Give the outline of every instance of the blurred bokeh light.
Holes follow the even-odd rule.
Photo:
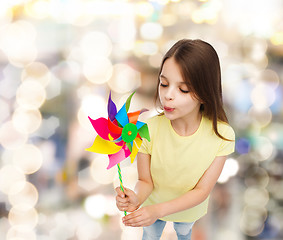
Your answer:
[[[152,0],[148,1],[142,0],[0,0],[0,7],[0,231],[0,239],[15,240],[57,240],[118,239],[129,240],[141,238],[142,230],[138,228],[125,228],[121,222],[122,213],[115,207],[115,193],[113,189],[119,185],[119,179],[115,168],[107,171],[108,157],[84,151],[92,144],[96,134],[87,118],[107,117],[107,100],[110,89],[114,100],[120,108],[132,90],[137,90],[131,108],[135,109],[146,108],[151,109],[141,117],[145,119],[156,114],[153,101],[159,65],[164,54],[180,38],[200,38],[212,44],[218,52],[221,63],[224,105],[230,122],[236,133],[236,152],[228,157],[224,169],[212,194],[208,214],[194,225],[192,240],[276,240],[283,239],[283,69],[283,4],[281,0]],[[137,176],[136,165],[127,160],[122,163],[123,180],[126,186],[133,189]],[[176,239],[172,224],[164,229],[163,240]]]

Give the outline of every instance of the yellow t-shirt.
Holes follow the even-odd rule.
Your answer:
[[[149,143],[145,138],[139,152],[151,155],[151,173],[154,185],[154,190],[142,206],[146,206],[171,200],[180,196],[193,189],[199,180],[215,158],[217,156],[224,156],[234,152],[234,141],[226,141],[218,137],[214,132],[212,128],[212,122],[203,116],[200,125],[197,131],[192,136],[181,136],[177,134],[173,128],[169,119],[163,115],[151,118],[147,122],[151,139]],[[160,219],[165,221],[182,222],[192,222],[197,220],[207,213],[209,196],[204,202],[192,208],[169,215]],[[221,135],[228,139],[235,140],[235,135],[233,130],[228,124],[222,123],[218,123],[218,130]]]

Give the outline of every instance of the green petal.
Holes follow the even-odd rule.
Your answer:
[[[149,141],[150,141],[150,137],[148,128],[147,124],[144,124],[138,131],[138,132],[142,138],[144,138],[148,140]]]
[[[135,93],[134,91],[128,98],[126,101],[126,112],[128,112],[130,105],[130,104],[132,97]]]
[[[126,142],[126,146],[128,147],[131,152],[132,152],[132,146],[130,142]]]

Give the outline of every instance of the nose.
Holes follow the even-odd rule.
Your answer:
[[[174,98],[174,89],[169,87],[168,86],[166,93],[165,94],[165,98],[167,101],[175,99]]]

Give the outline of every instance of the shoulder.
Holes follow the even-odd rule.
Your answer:
[[[228,123],[220,121],[218,121],[217,125],[217,129],[221,136],[223,136],[223,137],[231,140],[235,140],[235,133],[233,129]],[[213,130],[213,125],[211,120],[207,118],[205,118],[204,124],[206,129],[210,129],[214,134],[215,135],[216,135]]]
[[[150,135],[152,139],[158,134],[160,128],[161,129],[166,129],[166,120],[164,115],[156,115],[150,118],[145,121],[147,124],[149,131]]]
[[[222,122],[218,122],[218,123],[217,127],[220,134],[224,137],[231,140],[235,140],[235,133],[233,129],[228,123]]]

